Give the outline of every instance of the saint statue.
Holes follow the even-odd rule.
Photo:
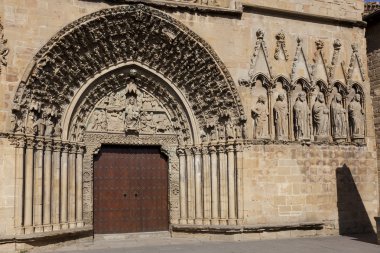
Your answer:
[[[317,137],[327,137],[329,132],[328,127],[329,111],[325,103],[325,101],[323,93],[318,93],[314,104],[312,109],[313,127],[313,134]]]
[[[332,121],[331,119],[332,127],[332,134],[334,138],[334,139],[345,138],[346,138],[346,132],[347,134],[346,125],[346,111],[343,107],[342,102],[342,96],[338,93],[337,93],[332,101],[331,106],[331,115]]]
[[[295,139],[298,140],[308,140],[310,139],[308,119],[310,113],[306,99],[306,93],[302,91],[302,92],[299,93],[295,103],[293,107],[294,117],[294,121]]]
[[[256,104],[252,109],[253,119],[254,117],[255,132],[256,138],[268,138],[268,117],[269,113],[268,112],[268,108],[266,103],[266,99],[264,96],[260,95]]]
[[[138,105],[137,106],[137,101],[136,97],[132,96],[131,96],[127,98],[127,99],[125,111],[125,130],[128,131],[138,131],[140,118],[140,109]]]
[[[356,94],[351,102],[348,107],[349,121],[351,136],[354,138],[360,138],[364,137],[364,112],[362,108],[362,106],[360,102],[361,98],[360,94]]]
[[[284,94],[279,94],[277,99],[273,107],[275,131],[275,135],[277,140],[286,140],[288,135],[288,106]]]

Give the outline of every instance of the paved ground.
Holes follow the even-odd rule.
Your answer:
[[[166,236],[159,238],[151,238],[149,237],[143,238],[124,239],[118,238],[98,239],[93,242],[78,242],[74,244],[52,248],[38,249],[30,252],[79,253],[148,253],[152,252],[157,253],[322,253],[334,253],[338,252],[351,253],[380,253],[380,245],[374,244],[374,237],[365,236],[355,237],[341,236],[309,238],[273,240],[257,241],[236,241],[232,242],[220,241],[208,241],[204,240],[171,238]]]

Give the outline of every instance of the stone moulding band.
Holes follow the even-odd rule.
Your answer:
[[[289,224],[279,225],[257,226],[207,226],[185,225],[172,225],[170,229],[174,232],[202,233],[221,234],[232,234],[253,233],[274,232],[294,230],[322,230],[326,224],[318,222],[314,223],[310,222],[310,223]]]

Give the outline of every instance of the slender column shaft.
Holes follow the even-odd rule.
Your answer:
[[[60,228],[60,224],[59,226],[60,220],[60,179],[61,157],[61,151],[62,147],[61,142],[57,141],[54,142],[53,151],[53,156],[52,177],[52,181],[51,210],[51,217],[53,226],[53,230],[59,230]]]
[[[187,172],[187,187],[188,185],[187,191],[188,219],[188,223],[192,224],[193,222],[194,224],[195,212],[195,194],[194,173],[194,165],[193,167],[194,162],[194,158],[190,149],[186,149]]]
[[[195,207],[196,221],[195,219],[196,224],[202,224],[202,217],[203,219],[202,210],[203,210],[202,205],[202,161],[201,150],[198,146],[193,148],[194,157],[194,161],[195,179],[195,201],[196,199]]]
[[[232,225],[236,225],[236,202],[235,198],[236,194],[236,190],[235,186],[236,179],[235,174],[236,176],[235,169],[235,159],[234,148],[231,144],[227,149],[228,173],[228,212],[229,224]]]
[[[187,210],[187,194],[186,169],[186,158],[184,149],[179,149],[178,148],[177,153],[179,157],[179,166],[180,186],[180,224],[183,224],[187,223],[187,217],[188,219]]]
[[[42,140],[40,139],[41,140],[37,140],[37,143],[35,153],[35,160],[34,177],[33,200],[33,212],[34,220],[35,232],[43,232],[42,221],[43,215],[42,217],[43,205],[43,168],[44,164],[43,163],[43,152],[44,144]]]
[[[219,162],[219,167],[220,189],[219,187],[220,195],[220,221],[221,225],[225,225],[226,224],[226,220],[228,217],[228,190],[227,179],[228,175],[227,166],[227,161],[225,151],[225,147],[221,144],[218,148]]]
[[[19,234],[23,234],[24,232],[22,228],[24,222],[23,221],[23,205],[24,193],[23,189],[24,175],[24,167],[25,145],[25,141],[23,138],[19,138],[15,140],[16,147],[15,152],[16,152],[15,169],[15,175],[16,179],[15,186],[15,221],[16,233]]]
[[[52,158],[52,145],[51,141],[47,141],[45,146],[44,165],[44,174],[43,181],[44,179],[43,190],[43,224],[45,225],[44,230],[45,231],[51,231],[51,226],[45,226],[51,224],[51,185],[52,181],[51,180]]]
[[[212,224],[216,225],[219,224],[218,217],[219,219],[219,196],[218,191],[219,187],[218,178],[218,163],[216,149],[214,146],[210,146],[209,149],[211,161],[211,210]]]
[[[206,225],[210,223],[211,215],[211,184],[210,165],[210,161],[209,156],[208,147],[203,147],[202,151],[203,157],[203,162],[202,160],[203,168],[203,193],[204,219],[204,224]]]
[[[83,186],[82,182],[83,162],[84,147],[79,147],[78,149],[76,163],[76,215],[77,227],[83,227],[83,197],[82,190]]]
[[[34,140],[33,138],[29,138],[28,137],[26,146],[25,163],[25,194],[24,215],[24,219],[25,233],[32,233],[33,231],[32,227],[33,223],[33,180],[34,158]]]
[[[72,145],[69,154],[68,178],[68,215],[69,227],[71,228],[75,228],[76,226],[75,216],[76,206],[76,191],[75,187],[76,181],[76,155],[77,149],[76,145]]]
[[[239,144],[236,147],[236,159],[237,187],[237,202],[238,208],[237,206],[238,211],[237,215],[238,219],[238,224],[241,225],[243,221],[244,210],[243,181],[243,153],[242,146],[243,145]]]
[[[63,143],[63,149],[61,161],[61,183],[60,208],[60,217],[61,227],[64,229],[68,228],[68,223],[67,225],[68,218],[67,214],[68,210],[67,206],[68,194],[68,158],[69,144],[65,143],[64,145]]]

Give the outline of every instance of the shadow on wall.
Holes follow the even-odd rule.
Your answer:
[[[343,166],[336,169],[337,197],[337,203],[339,219],[339,232],[341,235],[354,234],[371,234],[375,235],[371,222],[357,188],[350,170],[348,166],[345,163]]]

